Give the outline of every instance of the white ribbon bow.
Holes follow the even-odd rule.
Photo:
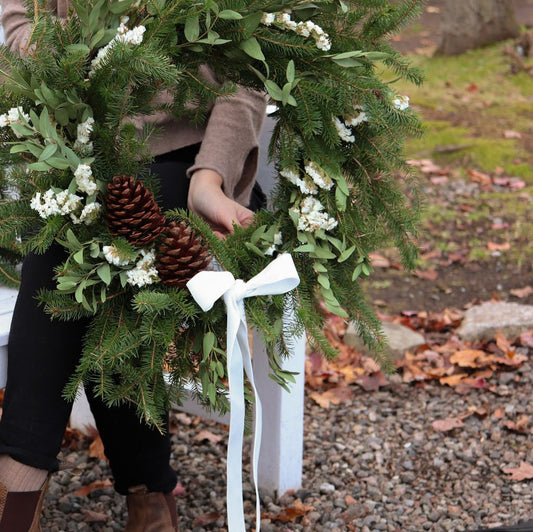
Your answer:
[[[245,371],[255,396],[255,434],[252,455],[252,467],[256,498],[256,532],[260,531],[260,503],[257,485],[258,459],[262,428],[262,414],[261,403],[255,386],[250,353],[245,309],[243,300],[247,297],[282,294],[293,289],[301,282],[290,254],[281,254],[262,271],[247,282],[234,278],[230,272],[204,271],[198,273],[186,284],[195,300],[204,311],[209,310],[219,298],[223,295],[227,311],[227,361],[230,408],[230,425],[227,458],[227,507],[229,532],[245,532],[245,525],[242,492],[242,452],[245,417],[244,383],[243,370]]]

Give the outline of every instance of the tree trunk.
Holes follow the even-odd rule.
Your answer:
[[[441,18],[442,37],[436,53],[446,55],[454,55],[462,53],[467,50],[475,48],[512,37],[516,37],[519,33],[519,27],[515,17],[511,0],[445,0]]]

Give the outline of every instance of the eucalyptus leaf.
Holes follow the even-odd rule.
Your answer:
[[[184,30],[185,39],[190,42],[196,41],[198,38],[200,33],[199,16],[197,15],[188,15],[185,21]]]
[[[111,272],[110,265],[108,264],[104,264],[97,269],[97,274],[100,279],[108,286],[111,282]]]
[[[255,59],[263,61],[266,59],[262,51],[259,43],[255,37],[251,37],[241,42],[240,41],[239,46],[246,54]]]
[[[210,354],[216,342],[216,338],[214,333],[210,331],[205,333],[204,332],[203,339],[202,350],[204,358],[207,358]]]
[[[235,11],[228,9],[227,9],[220,11],[218,14],[219,18],[227,20],[239,20],[243,18],[243,16],[239,13]]]

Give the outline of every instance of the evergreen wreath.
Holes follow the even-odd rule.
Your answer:
[[[203,314],[183,285],[211,260],[245,281],[263,269],[278,252],[291,252],[302,281],[290,295],[246,299],[248,322],[264,335],[273,379],[286,388],[294,376],[281,369],[282,358],[288,355],[290,338],[306,329],[312,346],[330,357],[335,354],[322,333],[325,309],[355,323],[364,341],[379,353],[384,343],[379,322],[364,297],[358,281],[371,273],[370,251],[391,243],[399,249],[405,266],[412,266],[416,253],[416,201],[402,193],[401,177],[410,175],[402,154],[403,138],[420,133],[420,124],[406,97],[398,94],[381,73],[384,69],[418,84],[422,77],[385,39],[419,13],[420,0],[250,0],[179,0],[72,0],[69,18],[60,21],[46,10],[46,1],[27,2],[34,23],[28,55],[19,58],[4,46],[0,48],[0,152],[2,200],[0,210],[1,281],[17,286],[17,264],[28,252],[43,253],[56,241],[67,250],[65,262],[57,269],[57,289],[40,291],[39,299],[52,319],[69,320],[92,316],[79,365],[64,393],[73,398],[80,382],[95,381],[99,394],[110,404],[125,401],[136,403],[140,415],[149,422],[159,424],[161,408],[178,399],[187,382],[203,404],[223,412],[227,409],[225,355],[226,316],[222,301]],[[207,118],[210,101],[231,95],[237,84],[267,92],[277,107],[270,153],[279,174],[271,211],[261,210],[250,228],[235,227],[235,233],[220,241],[200,218],[180,209],[162,213],[157,203],[157,182],[146,169],[151,157],[146,142],[156,131],[146,128],[139,138],[130,119],[162,110],[200,122]],[[195,73],[205,63],[225,82],[219,88],[205,83]],[[282,319],[287,303],[298,309],[291,324]],[[158,104],[157,96],[164,91],[172,96],[169,103]]]

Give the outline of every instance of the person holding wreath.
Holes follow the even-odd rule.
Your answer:
[[[55,243],[43,254],[30,253],[24,261],[20,288],[9,339],[8,377],[0,426],[0,532],[38,531],[40,511],[49,475],[59,468],[57,457],[72,404],[63,398],[63,390],[79,359],[83,337],[89,322],[88,318],[72,322],[52,321],[38,305],[35,297],[37,290],[45,287],[54,288],[54,268],[65,259],[65,250]],[[185,119],[177,120],[168,114],[136,118],[136,127],[141,128],[147,123],[155,124],[160,132],[150,140],[151,151],[155,158],[150,171],[160,178],[162,209],[186,207],[203,218],[219,233],[231,232],[234,224],[247,226],[254,215],[248,207],[258,161],[258,138],[265,113],[266,102],[264,94],[238,86],[235,93],[214,103],[205,124],[198,126]],[[171,446],[168,431],[163,433],[141,421],[133,405],[108,407],[89,386],[86,391],[114,478],[116,491],[127,496],[128,516],[126,532],[168,532],[178,530],[176,506],[171,493],[177,482],[177,475],[169,463]],[[33,26],[23,0],[0,0],[6,44],[17,53],[26,55]],[[67,0],[52,0],[48,6],[60,19],[71,16]],[[213,73],[205,65],[199,73],[210,83],[216,83]],[[168,429],[168,414],[164,426]]]

